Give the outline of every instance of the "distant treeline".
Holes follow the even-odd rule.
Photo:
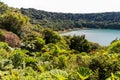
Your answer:
[[[82,27],[89,28],[99,28],[114,29],[120,29],[120,12],[114,12],[98,13],[83,14],[79,14],[65,13],[60,13],[50,12],[39,10],[37,10],[32,8],[24,9],[26,8],[21,8],[21,10],[22,14],[26,15],[31,18],[31,23],[34,24],[39,24],[45,27],[49,27],[54,29],[55,30],[61,30],[73,28],[84,28]]]

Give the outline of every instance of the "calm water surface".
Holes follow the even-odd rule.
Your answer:
[[[87,40],[90,40],[88,41],[99,43],[100,45],[107,46],[111,43],[111,41],[115,40],[117,37],[119,40],[120,36],[120,30],[105,29],[85,29],[87,30],[83,30],[73,31],[61,34],[62,35],[73,35],[71,36],[75,35],[80,36],[81,35],[85,35]]]

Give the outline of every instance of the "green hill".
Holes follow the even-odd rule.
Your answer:
[[[36,23],[41,25],[45,27],[49,27],[54,29],[55,30],[62,30],[72,28],[80,28],[84,27],[89,28],[103,28],[116,29],[120,29],[120,12],[114,12],[98,13],[84,14],[80,14],[64,13],[60,13],[50,12],[39,10],[37,10],[32,8],[24,9],[26,8],[21,8],[21,13],[25,15],[26,15],[31,18],[31,23],[34,24]]]

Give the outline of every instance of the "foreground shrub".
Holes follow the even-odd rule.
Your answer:
[[[77,71],[77,73],[79,77],[80,80],[85,80],[89,78],[92,74],[92,70],[91,70],[88,68],[83,67],[79,67]]]
[[[11,61],[12,59],[12,62],[15,68],[24,68],[25,66],[25,60],[27,55],[25,53],[29,52],[28,51],[19,49],[16,50],[12,52],[14,53],[11,53],[10,57],[9,57]]]
[[[100,53],[102,54],[97,54],[96,57],[95,55],[93,59],[92,57],[92,61],[90,63],[89,68],[93,71],[94,71],[95,74],[93,74],[97,77],[98,76],[97,80],[104,80],[112,74],[110,73],[115,73],[116,71],[120,71],[120,66],[119,68],[120,64],[119,59],[119,55],[117,54],[104,54]]]
[[[65,69],[67,66],[68,61],[68,57],[65,56],[65,55],[61,55],[57,57],[54,57],[53,60],[53,66],[56,68],[61,69]]]
[[[48,53],[53,55],[54,56],[58,56],[60,52],[60,48],[58,47],[59,46],[52,43],[49,44],[45,45],[44,45],[42,49],[43,52],[48,52]]]
[[[7,43],[3,42],[0,42],[0,49],[5,49],[6,51],[10,51],[10,48]]]
[[[13,68],[12,61],[8,59],[2,59],[0,62],[0,70],[4,71],[11,70]]]
[[[29,39],[24,41],[22,47],[21,48],[28,50],[32,52],[40,51],[45,44],[45,42],[42,38],[38,37],[34,37],[36,38]]]
[[[108,49],[110,53],[120,53],[120,40],[113,42],[109,47]]]
[[[57,69],[54,69],[48,72],[45,72],[40,75],[40,80],[67,80],[68,78],[68,73],[65,71]]]

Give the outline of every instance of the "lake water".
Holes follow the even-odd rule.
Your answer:
[[[87,30],[82,30],[67,32],[60,35],[73,35],[71,36],[75,35],[80,36],[81,35],[85,35],[87,40],[90,40],[88,41],[99,43],[100,45],[107,46],[114,40],[117,38],[119,39],[120,37],[120,30],[105,29],[104,29],[85,29]]]

